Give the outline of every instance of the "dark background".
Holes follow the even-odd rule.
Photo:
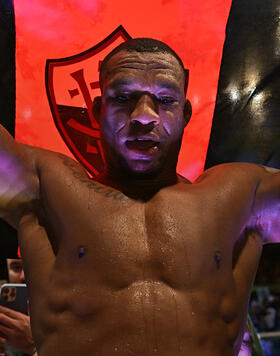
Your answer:
[[[15,132],[15,31],[13,5],[11,0],[0,0],[0,99],[1,115],[0,120],[2,125],[14,136]],[[15,230],[2,220],[0,220],[0,272],[2,276],[0,274],[0,279],[2,279],[3,273],[5,277],[5,257],[17,257],[17,235]]]

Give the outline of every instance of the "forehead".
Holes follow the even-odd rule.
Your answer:
[[[172,55],[168,53],[154,52],[156,53],[144,52],[138,52],[134,51],[130,52],[126,51],[120,51],[111,57],[107,63],[104,77],[103,78],[103,90],[115,83],[126,83],[129,85],[158,85],[176,87],[180,90],[184,91],[185,77],[183,69],[176,58]]]

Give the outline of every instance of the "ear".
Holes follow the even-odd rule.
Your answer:
[[[185,127],[186,127],[191,117],[192,113],[192,107],[190,102],[187,98],[185,103],[184,110],[184,115]]]
[[[101,105],[102,101],[101,96],[98,96],[94,98],[92,106],[92,112],[94,117],[99,124],[100,124],[101,114]]]

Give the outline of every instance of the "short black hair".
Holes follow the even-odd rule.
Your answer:
[[[172,55],[172,56],[176,58],[183,71],[185,75],[185,93],[188,85],[189,71],[183,67],[184,65],[181,59],[178,55],[173,49],[163,42],[155,39],[149,38],[134,38],[124,42],[119,45],[110,52],[104,59],[101,64],[100,69],[100,85],[102,85],[102,76],[106,70],[106,66],[111,57],[121,51],[125,51],[132,52],[134,51],[142,53],[168,53]]]

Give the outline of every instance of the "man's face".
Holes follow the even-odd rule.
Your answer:
[[[20,259],[7,259],[7,267],[8,271],[9,283],[25,283],[25,278],[23,269],[22,260]]]
[[[103,144],[107,164],[123,168],[130,173],[137,174],[158,173],[171,160],[176,163],[182,136],[186,121],[184,117],[185,97],[184,87],[185,81],[184,72],[177,60],[171,54],[161,53],[144,53],[121,51],[110,58],[106,67],[106,72],[103,78],[101,111],[100,115]]]

